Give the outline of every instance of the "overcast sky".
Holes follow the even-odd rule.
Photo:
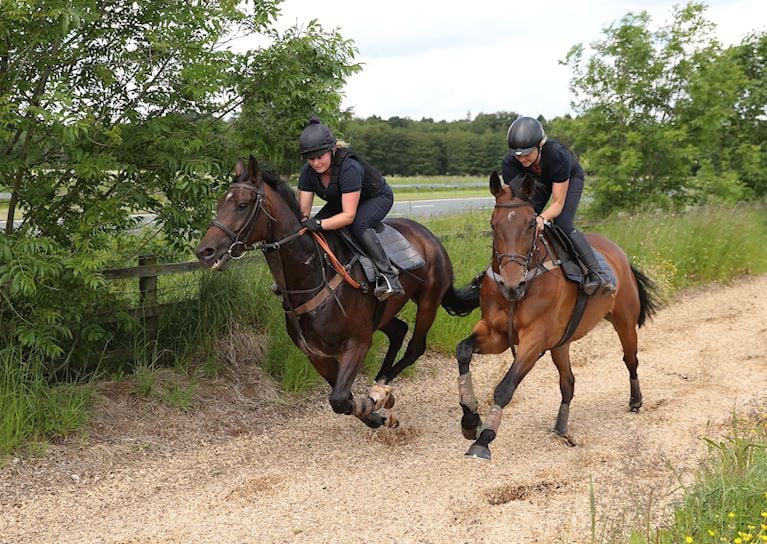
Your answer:
[[[341,35],[354,41],[359,51],[358,61],[364,64],[362,72],[348,79],[343,106],[352,108],[356,116],[407,117],[414,119],[455,120],[485,112],[511,111],[534,116],[541,114],[548,118],[571,112],[570,69],[558,63],[576,43],[588,44],[603,38],[602,30],[629,12],[647,11],[652,17],[653,29],[671,21],[673,7],[677,2],[652,0],[540,0],[522,3],[511,0],[440,1],[436,0],[388,0],[371,2],[364,0],[284,0],[276,28],[281,29],[317,19],[325,30],[339,29]],[[767,31],[767,0],[711,0],[705,16],[717,25],[717,36],[725,44],[738,43],[749,31]]]

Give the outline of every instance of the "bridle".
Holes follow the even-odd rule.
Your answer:
[[[237,260],[242,258],[245,252],[254,249],[258,249],[265,251],[279,250],[281,246],[303,234],[306,229],[300,229],[296,232],[280,240],[273,242],[260,241],[254,245],[248,245],[246,241],[248,235],[254,227],[260,213],[263,210],[266,215],[269,215],[263,206],[264,200],[264,194],[260,186],[257,188],[251,184],[245,183],[234,183],[229,186],[229,192],[233,189],[240,188],[246,189],[256,193],[256,200],[252,207],[249,215],[247,219],[239,230],[235,232],[219,221],[215,219],[209,224],[216,227],[226,234],[232,243],[226,253],[232,259]]]
[[[498,262],[498,273],[501,273],[503,267],[510,262],[517,264],[523,268],[523,278],[527,276],[530,264],[537,249],[537,243],[536,230],[533,231],[530,248],[527,254],[515,253],[502,253],[494,250],[494,256]],[[526,199],[522,202],[499,204],[495,204],[494,208],[513,208],[528,207],[533,208],[532,203]],[[534,223],[537,215],[536,213],[533,218]]]

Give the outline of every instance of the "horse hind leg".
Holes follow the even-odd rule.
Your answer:
[[[568,437],[569,406],[574,394],[574,389],[575,379],[572,372],[571,363],[569,355],[569,343],[550,351],[552,360],[557,368],[559,375],[559,382],[562,401],[560,405],[555,425],[554,430],[559,436]]]
[[[392,373],[393,362],[403,343],[408,330],[408,325],[402,320],[394,316],[385,326],[380,329],[387,337],[389,341],[389,345],[381,367],[376,376],[375,382],[382,383],[388,383],[393,378]]]
[[[623,360],[629,372],[630,384],[630,394],[629,407],[632,412],[639,412],[643,402],[637,371],[638,366],[637,347],[637,335],[635,322],[627,319],[622,319],[618,316],[613,316],[612,323],[620,339],[624,355]]]
[[[386,378],[386,383],[390,382],[406,368],[413,364],[426,350],[426,339],[428,332],[433,324],[436,317],[437,307],[431,300],[422,298],[416,302],[417,308],[413,332],[403,356],[390,370]]]

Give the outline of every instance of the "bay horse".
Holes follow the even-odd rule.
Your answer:
[[[384,222],[402,233],[425,262],[421,267],[399,273],[405,293],[380,302],[367,287],[361,266],[337,231],[322,232],[322,237],[310,234],[300,223],[301,213],[294,193],[287,184],[270,172],[262,172],[256,160],[251,156],[247,166],[240,160],[235,169],[235,180],[219,201],[215,219],[197,246],[196,255],[205,267],[220,268],[231,258],[239,258],[244,251],[255,248],[263,250],[269,269],[281,293],[288,333],[295,345],[304,352],[316,370],[331,386],[329,401],[334,413],[358,416],[368,427],[397,426],[397,418],[390,410],[394,403],[390,382],[425,352],[427,334],[433,323],[439,306],[456,315],[466,315],[479,305],[479,288],[471,284],[460,290],[454,288],[451,260],[439,240],[425,227],[409,219],[389,219]],[[351,389],[376,330],[380,330],[388,337],[389,347],[367,397],[354,398]],[[417,306],[413,334],[402,357],[394,363],[408,330],[408,325],[396,315],[409,299]],[[324,239],[327,243],[329,252],[318,246]],[[334,269],[332,260],[342,265]],[[354,286],[356,277],[360,285]]]
[[[553,431],[567,439],[569,406],[573,396],[575,379],[571,367],[568,345],[591,331],[602,318],[609,320],[619,336],[630,381],[629,408],[636,413],[643,403],[637,373],[637,331],[655,312],[658,306],[653,282],[631,264],[622,249],[605,237],[597,234],[585,235],[593,248],[603,255],[614,275],[617,289],[614,295],[595,295],[588,298],[580,322],[570,325],[580,286],[566,278],[558,261],[563,255],[555,256],[549,231],[538,234],[536,230],[536,214],[531,201],[538,181],[530,174],[519,175],[505,188],[495,171],[490,177],[489,188],[496,201],[491,220],[493,235],[493,254],[491,264],[481,282],[480,291],[481,319],[475,326],[471,335],[459,343],[456,350],[459,372],[459,401],[463,411],[461,426],[465,438],[475,441],[465,455],[490,460],[489,443],[495,438],[501,422],[502,410],[511,401],[517,387],[539,358],[548,350],[559,373],[559,382],[562,400]],[[493,403],[483,424],[478,413],[478,402],[473,390],[470,369],[472,354],[500,354],[511,347],[514,356],[513,363],[494,391]]]

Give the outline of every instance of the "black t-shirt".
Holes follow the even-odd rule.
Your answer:
[[[526,172],[533,174],[543,185],[533,198],[536,210],[539,214],[551,196],[553,183],[560,183],[570,180],[571,185],[575,183],[583,184],[584,172],[578,161],[568,149],[555,141],[548,139],[541,149],[541,174],[536,176],[530,167],[526,168],[518,161],[513,153],[509,153],[504,159],[502,165],[502,174],[504,182],[508,183],[515,177]]]
[[[337,161],[341,161],[336,182],[332,176],[327,188],[323,185],[319,174],[306,163],[302,168],[299,175],[298,187],[300,190],[313,192],[325,201],[340,204],[343,193],[361,191],[360,200],[366,200],[380,196],[386,196],[393,199],[393,194],[389,185],[380,173],[371,166],[346,149],[340,149],[335,152],[331,166],[331,173],[337,168]]]
[[[338,194],[360,191],[362,187],[362,183],[364,176],[364,169],[361,163],[352,157],[348,157],[341,165],[338,178]],[[299,175],[298,185],[298,189],[305,191],[312,192],[327,202],[329,197],[318,173],[306,163],[302,168]]]

